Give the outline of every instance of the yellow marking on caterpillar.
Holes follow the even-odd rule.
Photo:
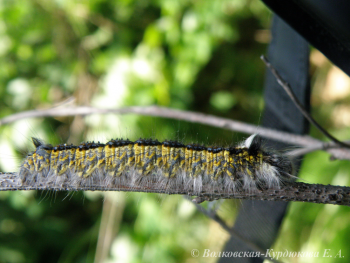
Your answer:
[[[126,168],[131,167],[133,167],[135,162],[135,156],[133,150],[133,144],[134,143],[130,142],[125,146],[124,145],[123,150],[125,154],[125,156],[127,159]]]
[[[64,149],[59,151],[58,159],[57,168],[58,175],[60,175],[64,174],[67,170],[69,166],[70,156],[70,149],[66,149],[66,145],[63,145]]]
[[[145,148],[145,156],[144,160],[142,164],[144,170],[143,170],[145,174],[146,175],[150,174],[153,171],[156,164],[157,148],[157,146],[149,145],[148,144]]]
[[[75,169],[75,165],[76,153],[76,148],[75,146],[71,146],[73,147],[68,150],[69,162],[69,167],[68,169],[72,171]],[[62,170],[66,171],[67,170],[62,168]]]
[[[97,168],[102,168],[105,163],[104,149],[104,145],[101,144],[97,149],[97,153],[98,159],[97,164]]]
[[[113,165],[115,158],[115,148],[112,144],[108,143],[107,143],[104,148],[105,153],[105,157],[106,171],[109,175],[113,176],[113,172],[115,167],[113,167]]]
[[[223,151],[219,151],[221,152],[216,153],[213,155],[214,159],[213,162],[214,178],[216,179],[220,177],[221,177],[225,170],[225,166],[224,161]]]
[[[50,161],[50,172],[54,173],[52,174],[57,174],[58,164],[59,151],[57,147],[54,147],[52,151],[51,150]]]
[[[51,150],[41,148],[40,150],[35,152],[35,156],[33,156],[33,158],[35,165],[35,170],[39,172],[45,170],[49,171],[50,165],[50,160]]]
[[[123,146],[119,145],[115,145],[114,148],[114,156],[112,164],[112,170],[114,171],[114,175],[117,176],[121,176],[122,173],[125,168],[125,164],[126,162],[125,160],[126,156],[126,152]]]
[[[86,154],[85,158],[83,162],[83,176],[86,177],[90,176],[97,168],[98,158],[98,149],[91,145],[87,145],[85,146],[89,149],[86,150]]]
[[[84,149],[84,144],[80,144],[76,150],[75,159],[75,171],[79,177],[82,177],[83,173],[83,165],[86,154],[86,149]]]
[[[33,153],[32,153],[30,154],[29,154],[23,164],[23,167],[28,171],[31,173],[33,173],[35,170],[35,166],[33,158]]]

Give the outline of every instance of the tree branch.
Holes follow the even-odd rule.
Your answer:
[[[228,119],[189,111],[178,110],[155,106],[143,107],[129,107],[117,109],[106,109],[84,106],[79,107],[58,107],[41,110],[35,110],[22,112],[5,117],[0,120],[0,125],[8,124],[25,118],[42,117],[48,117],[71,116],[81,115],[84,116],[94,114],[136,114],[140,115],[161,117],[186,121],[203,124],[211,126],[248,134],[257,133],[263,137],[277,141],[283,142],[288,144],[306,147],[311,147],[315,150],[326,150],[331,153],[334,159],[345,159],[350,160],[350,151],[347,149],[337,147],[337,143],[325,143],[307,136],[296,135],[291,133],[283,132]]]
[[[90,177],[81,180],[78,187],[76,186],[72,187],[70,181],[52,182],[48,183],[44,181],[40,183],[41,178],[37,178],[35,184],[42,186],[38,187],[31,186],[31,182],[23,182],[17,173],[0,173],[0,191],[19,190],[40,190],[63,191],[115,191],[138,192],[142,192],[166,194],[178,194],[198,197],[200,201],[222,199],[244,199],[257,200],[280,201],[295,201],[315,203],[350,206],[350,187],[315,184],[309,184],[298,182],[289,183],[281,186],[279,189],[266,188],[262,189],[237,189],[234,191],[219,186],[215,187],[207,184],[203,184],[201,193],[198,195],[191,190],[184,190],[184,186],[169,187],[170,183],[160,183],[158,179],[153,179],[149,176],[142,177],[147,181],[145,182],[132,181],[126,177],[121,181],[117,177],[110,179],[107,184],[99,179],[95,179]]]

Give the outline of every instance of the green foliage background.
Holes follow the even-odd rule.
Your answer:
[[[71,97],[75,97],[75,104],[114,108],[133,105],[159,105],[173,108],[197,111],[252,123],[259,124],[264,105],[262,95],[265,69],[258,57],[266,51],[272,14],[260,1],[226,0],[209,1],[179,0],[132,0],[110,1],[105,0],[57,1],[11,1],[1,0],[0,8],[0,117],[27,110],[49,108]],[[152,194],[92,193],[0,192],[0,262],[207,262],[216,262],[216,258],[192,258],[191,249],[220,251],[228,236],[218,225],[196,211],[190,203],[180,197],[164,197]],[[84,140],[106,141],[113,137],[135,138],[142,137],[172,138],[188,142],[229,145],[241,139],[242,135],[211,127],[166,119],[135,116],[94,115],[85,118],[79,117],[28,119],[0,127],[0,171],[15,171],[27,151],[32,149],[30,137],[34,135],[54,144],[65,142],[79,143]],[[331,262],[322,256],[325,249],[330,249],[334,255],[341,249],[343,260],[350,258],[348,244],[350,212],[347,207],[298,203],[292,203],[274,249],[280,251],[320,252],[320,258],[290,258],[284,260],[294,262]],[[349,104],[350,96],[330,101],[322,101],[322,87],[331,66],[327,61],[320,64],[312,63],[311,73],[319,88],[313,91],[313,113],[322,124],[340,139],[345,139],[350,125],[336,125],[332,117],[332,112]],[[301,170],[300,177],[315,183],[349,185],[349,163],[344,161],[330,162],[328,154],[316,152],[307,156]],[[233,224],[239,202],[225,201],[218,211],[229,223]],[[320,134],[313,130],[311,135],[321,138]]]

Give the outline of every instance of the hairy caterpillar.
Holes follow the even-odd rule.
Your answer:
[[[195,144],[184,144],[174,141],[161,141],[149,139],[140,139],[134,142],[121,139],[111,140],[105,144],[90,142],[83,143],[77,146],[64,144],[53,146],[32,137],[36,150],[28,155],[22,165],[19,174],[22,180],[22,184],[36,187],[53,186],[58,187],[69,184],[69,186],[78,188],[84,185],[91,184],[98,185],[100,189],[121,184],[127,184],[131,187],[142,184],[146,189],[148,180],[157,180],[160,189],[168,190],[184,189],[196,194],[200,193],[204,185],[216,187],[221,186],[222,191],[233,191],[239,188],[250,189],[263,186],[271,188],[278,188],[281,183],[292,180],[292,162],[286,156],[263,149],[260,137],[252,135],[244,142],[234,147],[207,147]]]

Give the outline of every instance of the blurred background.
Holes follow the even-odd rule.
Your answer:
[[[101,0],[11,1],[1,0],[0,8],[0,118],[27,110],[48,108],[59,105],[72,98],[75,104],[111,108],[157,105],[212,114],[259,125],[264,106],[262,94],[265,69],[258,56],[265,54],[270,35],[271,12],[258,0],[205,1],[183,0],[125,0],[115,1]],[[221,251],[229,236],[219,225],[198,212],[194,206],[180,196],[163,196],[154,194],[85,192],[81,193],[28,192],[0,192],[0,262],[216,262],[217,258],[191,257],[191,249]],[[27,119],[0,127],[0,172],[17,171],[23,157],[32,150],[31,135],[54,144],[69,142],[76,144],[86,140],[99,140],[104,143],[113,138],[122,137],[134,140],[140,137],[152,137],[160,140],[169,139],[213,145],[232,145],[247,135],[201,125],[167,119],[132,115],[95,115],[86,117],[68,117]],[[321,256],[326,248],[341,253],[345,260],[350,258],[348,246],[350,212],[348,207],[302,203],[291,203],[274,248],[278,251],[320,252],[319,258],[289,258],[289,262],[330,262]],[[329,131],[341,140],[349,139],[350,125],[350,79],[316,50],[312,50],[310,73],[312,81],[312,115]],[[299,176],[312,183],[349,185],[350,165],[347,161],[329,161],[328,153],[316,152],[305,156]],[[232,226],[240,202],[226,199],[217,212]],[[311,135],[324,140],[320,133],[312,128]]]

